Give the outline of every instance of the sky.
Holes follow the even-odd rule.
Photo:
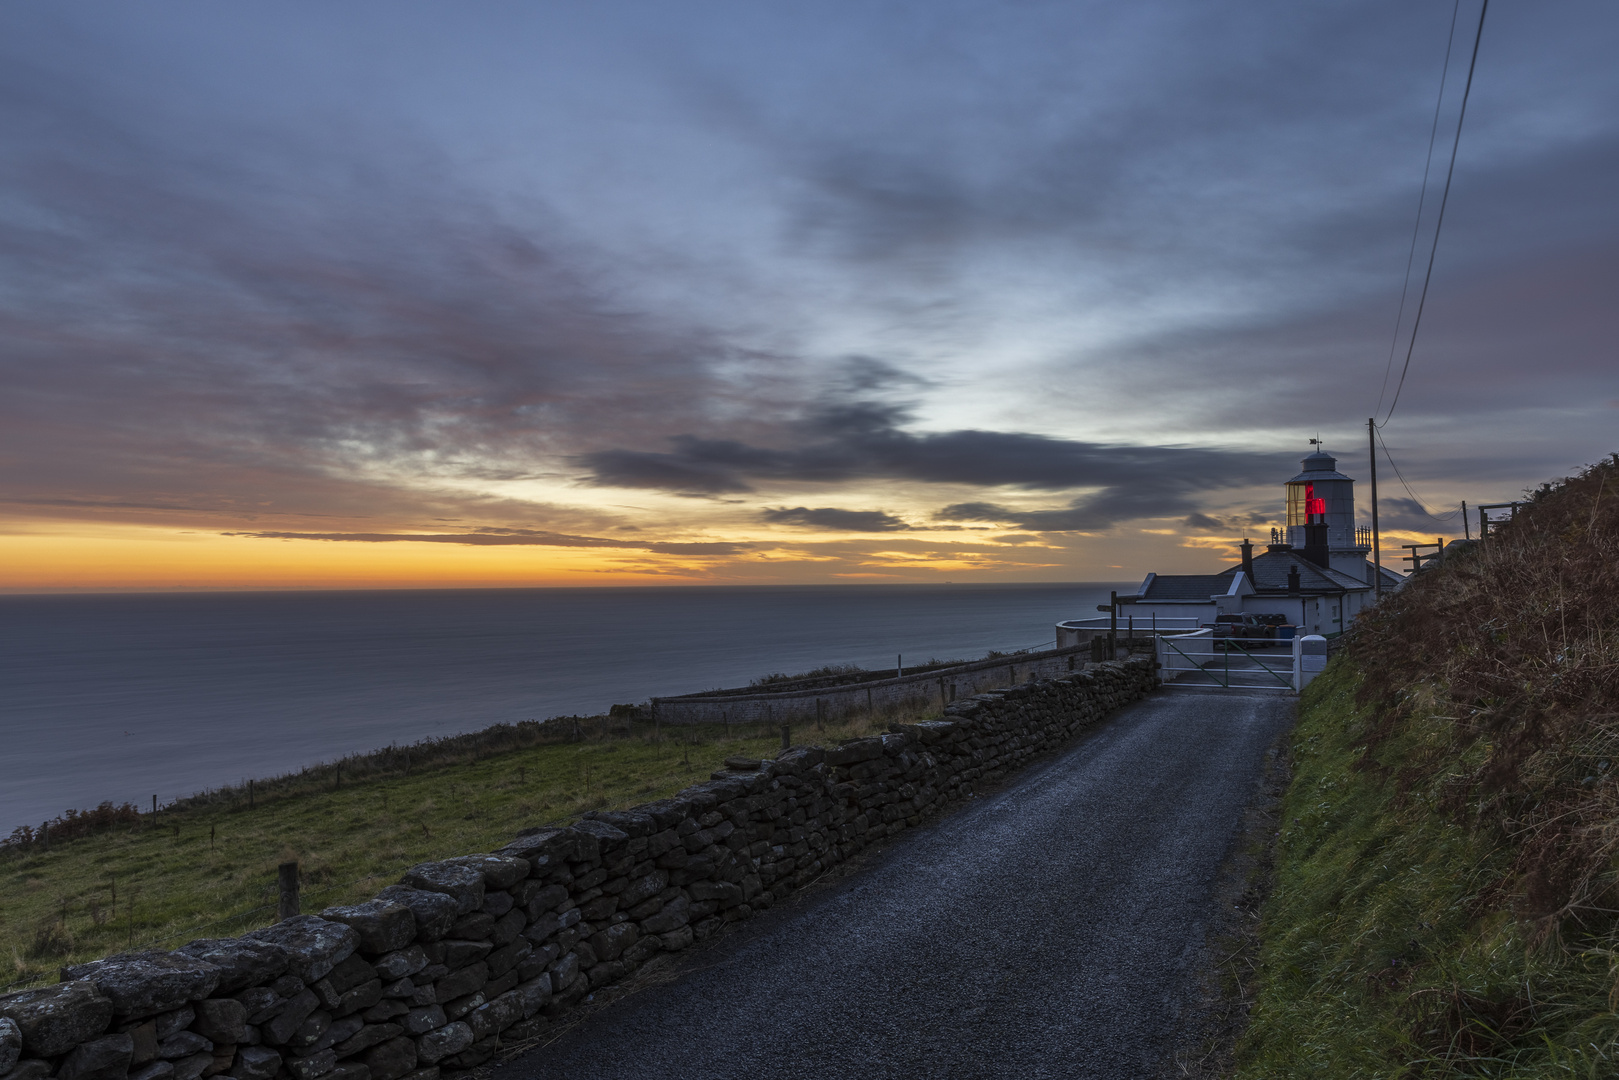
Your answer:
[[[1603,0],[1497,1],[1489,11],[1422,322],[1396,408],[1389,414],[1417,300],[1401,294],[1413,249],[1421,283],[1477,20],[1478,2],[1182,2],[468,3],[154,3],[0,5],[0,591],[1097,580],[1223,568],[1239,539],[1281,524],[1283,485],[1317,436],[1367,497],[1367,416],[1385,419],[1380,477],[1385,547],[1461,532],[1458,503],[1502,502],[1619,449],[1619,199],[1619,8]]]

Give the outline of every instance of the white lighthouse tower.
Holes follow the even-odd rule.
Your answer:
[[[1286,541],[1306,558],[1320,566],[1351,575],[1358,580],[1364,579],[1367,571],[1366,557],[1370,549],[1369,534],[1355,525],[1354,480],[1336,471],[1336,459],[1319,448],[1301,461],[1302,471],[1286,483]]]

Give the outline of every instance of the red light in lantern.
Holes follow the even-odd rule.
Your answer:
[[[1308,521],[1318,515],[1324,517],[1326,511],[1324,498],[1318,498],[1314,496],[1313,482],[1306,485],[1305,498],[1305,511]]]

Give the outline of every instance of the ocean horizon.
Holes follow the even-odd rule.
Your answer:
[[[767,674],[800,672],[827,664],[855,664],[875,670],[936,659],[974,659],[994,650],[1034,649],[1052,643],[1056,621],[1089,616],[1118,583],[1074,583],[733,586],[633,586],[503,589],[9,594],[0,597],[0,833],[108,800],[146,806],[253,777],[268,777],[353,753],[510,722],[602,713],[614,704],[749,683]]]

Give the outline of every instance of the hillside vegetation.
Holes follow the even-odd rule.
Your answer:
[[[1238,1052],[1240,1077],[1619,1076],[1619,659],[1619,461],[1618,457],[1535,492],[1516,519],[1440,569],[1424,572],[1362,619],[1342,652],[1303,697],[1293,740],[1296,773],[1281,816],[1275,885],[1263,915],[1260,986],[1249,1030]]]

